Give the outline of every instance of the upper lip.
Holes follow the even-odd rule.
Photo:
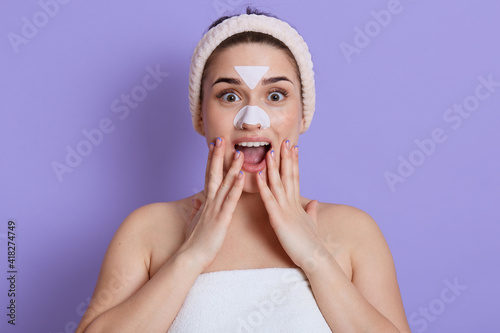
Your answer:
[[[244,137],[234,140],[234,145],[235,145],[242,142],[267,142],[271,144],[272,146],[272,144],[271,140],[265,137],[261,136],[256,136],[254,137]]]

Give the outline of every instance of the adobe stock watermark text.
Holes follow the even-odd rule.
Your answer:
[[[396,185],[403,183],[412,175],[416,172],[417,168],[422,166],[430,156],[440,149],[439,146],[443,143],[448,140],[448,135],[446,130],[441,127],[437,127],[430,131],[430,136],[422,139],[416,138],[413,142],[415,148],[410,152],[404,155],[397,155],[398,166],[394,169],[385,171],[384,176],[389,189],[393,192],[396,190]],[[500,82],[493,79],[493,75],[490,74],[486,77],[481,75],[477,77],[478,84],[476,86],[473,93],[467,96],[459,103],[454,103],[453,106],[447,109],[443,113],[442,118],[445,124],[449,126],[454,131],[460,129],[464,121],[470,118],[479,108],[482,103],[491,97],[494,92],[500,87]]]
[[[73,172],[84,160],[90,156],[96,147],[102,144],[106,135],[113,133],[116,128],[116,120],[114,121],[108,117],[103,117],[97,123],[95,127],[90,129],[85,128],[80,131],[83,138],[74,145],[66,145],[65,150],[65,158],[60,160],[55,160],[51,162],[52,169],[59,182],[63,182],[63,176]],[[123,93],[120,97],[115,99],[111,102],[110,109],[111,113],[116,115],[119,120],[124,120],[129,117],[131,110],[135,109],[147,98],[148,93],[156,89],[170,73],[162,71],[158,63],[154,68],[147,65],[145,69],[146,73],[140,83],[132,87],[128,93]]]

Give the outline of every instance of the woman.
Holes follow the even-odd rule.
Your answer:
[[[172,202],[146,205],[132,212],[118,229],[107,250],[91,302],[76,332],[385,332],[410,332],[405,315],[390,251],[377,225],[365,212],[349,206],[324,203],[299,196],[298,137],[308,129],[313,116],[315,96],[311,57],[306,44],[297,32],[285,22],[247,8],[247,14],[221,18],[211,26],[194,51],[190,74],[190,106],[194,129],[206,138],[209,149],[204,190],[191,197]]]

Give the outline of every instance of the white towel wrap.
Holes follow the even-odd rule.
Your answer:
[[[202,333],[206,332],[229,333],[285,332],[290,333],[297,332],[332,333],[330,329],[318,307],[311,289],[310,284],[304,272],[299,268],[263,268],[259,269],[251,269],[219,271],[200,274],[193,285],[168,332],[173,333]]]

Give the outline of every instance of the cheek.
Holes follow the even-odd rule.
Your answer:
[[[206,131],[213,132],[217,135],[223,135],[223,133],[234,127],[233,122],[236,115],[226,110],[220,109],[216,103],[212,103],[208,102],[204,107],[203,116]]]
[[[289,138],[295,137],[295,133],[299,133],[302,120],[301,108],[300,104],[296,106],[289,106],[286,111],[281,109],[282,112],[277,112],[272,114],[271,121],[271,126],[275,131],[281,135],[291,137]]]
[[[295,124],[300,122],[301,118],[301,111],[299,106],[289,106],[285,109],[283,109],[273,113],[273,117],[271,119],[271,123],[277,126],[293,127]]]

